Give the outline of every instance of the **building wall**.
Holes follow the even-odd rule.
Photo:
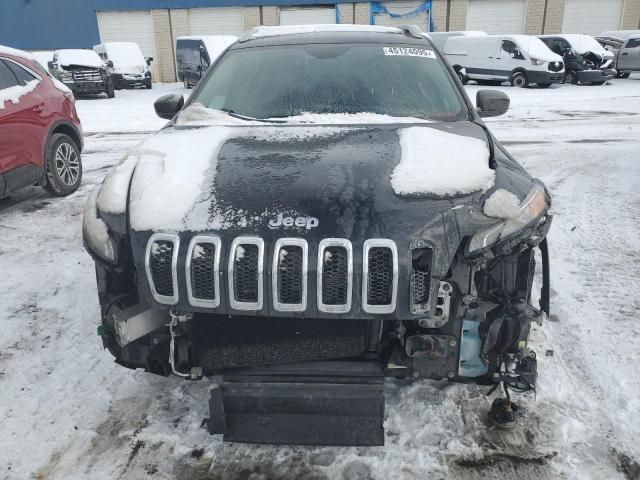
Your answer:
[[[51,50],[63,48],[90,48],[99,42],[98,24],[93,1],[63,0],[30,1],[20,0],[0,0],[0,44],[27,50]],[[69,24],[69,19],[73,19],[73,26]]]
[[[370,20],[371,14],[369,1],[365,3],[355,3],[355,14],[354,23],[357,24],[366,24],[366,25],[370,24]]]
[[[563,21],[565,5],[565,0],[548,0],[544,26],[542,33],[545,34],[552,34],[561,33]]]
[[[171,26],[169,10],[165,9],[155,9],[151,11],[154,28],[154,32],[156,47],[156,53],[157,57],[155,61],[158,71],[159,76],[157,80],[161,82],[172,82],[176,80],[174,45],[171,32]]]
[[[434,25],[435,31],[439,32],[446,31],[447,25],[447,0],[432,0],[432,9],[430,13]]]
[[[339,24],[354,24],[355,22],[354,16],[355,10],[354,4],[350,3],[342,4],[336,6],[339,10]]]
[[[468,0],[450,0],[449,9],[449,31],[458,31],[466,29],[466,24],[467,12]]]
[[[545,12],[545,0],[527,0],[526,5],[524,34],[531,35],[536,35],[542,33],[542,29]]]
[[[625,0],[624,2],[622,24],[622,29],[640,29],[640,0]]]

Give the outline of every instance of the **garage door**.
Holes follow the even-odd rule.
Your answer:
[[[423,32],[429,32],[429,12],[424,10],[411,16],[411,14],[421,7],[424,2],[420,1],[395,1],[393,2],[385,2],[381,4],[389,13],[397,15],[409,15],[401,17],[394,17],[386,13],[382,12],[374,14],[374,24],[379,25],[397,27],[405,25],[417,25]]]
[[[97,14],[100,38],[102,43],[107,42],[118,42],[123,41],[136,43],[140,48],[144,56],[156,58],[155,41],[153,23],[151,13],[148,9],[147,11],[105,12],[98,12]],[[155,61],[152,65],[152,73],[155,78],[158,78],[157,64]]]
[[[280,18],[279,25],[298,25],[321,24],[336,24],[336,12],[334,7],[313,7],[309,8],[301,7],[296,8],[280,8],[279,14]]]
[[[242,8],[198,8],[189,10],[190,33],[193,35],[233,35],[240,36],[244,31],[244,17]]]
[[[623,4],[623,0],[566,0],[562,31],[565,33],[572,33],[595,34],[608,30],[617,30],[620,28]]]
[[[483,31],[492,34],[521,34],[524,30],[524,23],[526,7],[526,0],[469,0],[467,14],[466,30],[479,31]]]

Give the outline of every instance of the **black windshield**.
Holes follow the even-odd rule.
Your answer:
[[[395,45],[391,46],[366,44],[310,44],[249,48],[229,51],[206,78],[202,87],[192,100],[211,108],[260,119],[296,116],[303,113],[373,113],[401,117],[413,117],[443,121],[454,121],[469,118],[466,106],[442,60],[428,46]]]

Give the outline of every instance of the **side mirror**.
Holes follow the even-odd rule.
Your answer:
[[[503,92],[496,90],[478,90],[476,97],[476,104],[478,113],[482,117],[493,117],[503,115],[509,109],[510,103],[509,97]]]
[[[151,66],[150,65],[153,61],[154,60],[153,57],[146,57],[145,59],[147,66]]]
[[[49,69],[52,70],[57,68],[56,64],[53,63],[53,61],[48,61],[48,63],[47,64]]]
[[[113,68],[114,66],[113,62],[112,60],[108,60],[107,62],[107,66],[110,68]]]
[[[156,113],[160,118],[167,119],[171,119],[181,110],[184,105],[184,97],[179,94],[168,94],[157,99],[154,103],[154,108]]]

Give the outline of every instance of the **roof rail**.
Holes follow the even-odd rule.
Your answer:
[[[399,27],[398,28],[402,30],[404,34],[411,36],[415,38],[419,38],[422,39],[423,37],[422,32],[418,26],[414,25],[403,25]]]

